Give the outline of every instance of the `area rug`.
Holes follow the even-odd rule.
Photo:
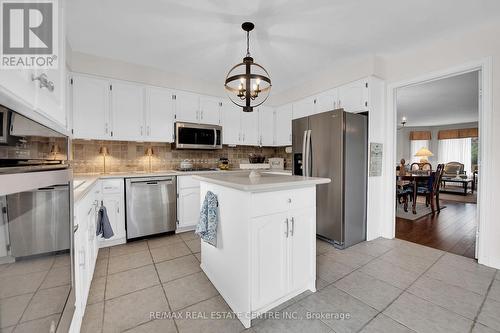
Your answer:
[[[426,207],[425,203],[419,202],[417,200],[416,209],[416,214],[412,214],[412,203],[410,202],[408,206],[408,212],[405,212],[402,204],[398,204],[397,206],[396,213],[396,217],[408,220],[412,220],[413,221],[419,219],[432,213],[431,207]],[[443,209],[447,206],[444,206],[442,203],[441,205],[441,209]]]
[[[463,193],[463,188],[461,187],[451,185],[447,185],[445,189],[443,190],[452,191],[460,192],[456,194],[440,192],[439,196],[441,200],[445,200],[457,202],[470,203],[477,203],[477,191],[476,191],[472,194],[469,192],[466,196],[462,195]]]

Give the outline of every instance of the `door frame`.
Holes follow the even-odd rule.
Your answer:
[[[492,118],[492,57],[487,57],[476,61],[467,63],[454,67],[430,73],[410,79],[388,84],[387,89],[387,99],[386,118],[390,135],[386,139],[387,151],[384,170],[385,184],[387,184],[386,193],[392,199],[388,204],[390,209],[383,223],[381,232],[384,237],[395,238],[395,208],[396,203],[395,192],[396,180],[394,176],[397,163],[397,114],[396,105],[397,89],[429,82],[475,71],[479,71],[479,86],[480,90],[479,103],[479,132],[480,137],[478,159],[478,164],[481,171],[481,175],[478,180],[478,196],[476,250],[476,255],[479,263],[489,266],[498,266],[489,255],[488,246],[493,240],[488,238],[494,220],[494,207],[491,196],[486,195],[490,192],[491,184],[483,180],[494,177],[494,167],[492,161],[492,135],[493,131]]]

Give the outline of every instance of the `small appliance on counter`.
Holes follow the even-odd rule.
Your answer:
[[[284,158],[269,158],[268,161],[271,169],[279,170],[283,170],[284,168]]]
[[[251,164],[258,163],[264,163],[265,161],[265,156],[264,156],[260,154],[250,153],[248,159]]]
[[[193,163],[189,160],[186,159],[182,161],[181,160],[180,167],[179,169],[184,170],[188,169],[192,169],[193,167]]]
[[[225,157],[221,157],[219,160],[218,168],[221,170],[228,170],[229,168],[229,159]]]

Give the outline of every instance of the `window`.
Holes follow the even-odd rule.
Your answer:
[[[418,152],[417,151],[424,147],[429,148],[429,140],[411,140],[411,144],[410,155],[411,160],[410,163],[419,163],[421,158],[422,157],[417,157],[414,155]]]
[[[471,174],[471,168],[473,155],[472,154],[472,138],[462,138],[460,139],[449,139],[439,140],[438,155],[440,163],[458,162],[464,164],[464,170],[469,177]],[[477,161],[477,148],[476,150],[476,163]],[[476,142],[476,149],[477,147],[477,140]]]

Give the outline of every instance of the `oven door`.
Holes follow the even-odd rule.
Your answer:
[[[176,123],[176,149],[222,149],[222,126],[184,123]]]

